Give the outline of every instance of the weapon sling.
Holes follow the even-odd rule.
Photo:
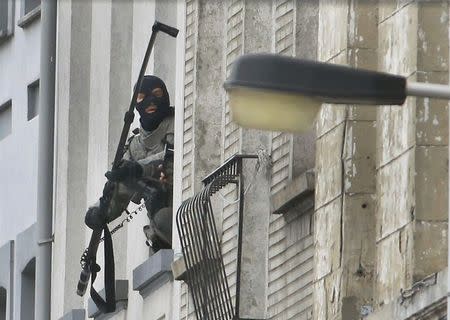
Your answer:
[[[90,277],[91,283],[90,295],[97,307],[104,313],[115,312],[115,280],[113,247],[111,235],[106,222],[102,229],[93,230],[87,251],[83,254],[82,259],[85,263],[82,268],[79,281],[77,287],[77,294],[81,296],[85,294]],[[129,130],[134,118],[134,109],[138,93],[140,90],[145,72],[151,52],[153,48],[157,33],[160,31],[169,35],[175,38],[178,33],[177,29],[156,21],[152,28],[152,32],[140,71],[130,104],[129,108],[124,117],[124,124],[112,167],[114,169],[118,168],[122,159],[124,153],[124,149]],[[105,275],[104,279],[105,291],[105,299],[103,299],[93,286],[95,280],[100,268],[96,262],[96,256],[102,233],[103,230],[104,236],[104,251]]]

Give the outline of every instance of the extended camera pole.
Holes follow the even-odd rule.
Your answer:
[[[81,272],[77,288],[77,294],[81,296],[85,294],[88,283],[92,273],[91,290],[91,296],[100,310],[106,313],[115,311],[115,286],[113,250],[111,236],[106,223],[103,229],[93,231],[87,251],[83,257],[85,263]],[[156,21],[155,20],[149,42],[130,103],[129,109],[125,114],[123,127],[113,163],[112,168],[114,169],[118,167],[123,156],[126,140],[132,123],[134,119],[134,110],[138,93],[139,93],[147,66],[156,38],[158,32],[162,32],[168,34],[169,36],[176,37],[179,31],[175,28]],[[104,231],[105,243],[105,300],[99,296],[92,285],[99,270],[99,266],[96,263],[96,256],[102,233]]]

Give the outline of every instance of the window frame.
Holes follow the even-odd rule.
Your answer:
[[[27,85],[27,121],[31,121],[39,115],[39,105],[40,85],[40,79],[38,78]],[[31,90],[32,90],[37,87],[36,101],[33,103],[35,103],[34,108],[34,114],[31,118],[30,115],[30,96]]]
[[[0,28],[0,44],[7,40],[8,39],[14,34],[15,18],[15,1],[13,0],[6,0],[7,14],[7,18],[6,27],[7,28],[3,29]]]
[[[0,104],[0,115],[4,112],[9,108],[10,110],[10,128],[8,133],[6,133],[3,137],[0,130],[0,141],[4,140],[5,139],[12,134],[12,126],[13,128],[12,121],[12,99],[9,99],[4,102],[5,103]]]
[[[28,12],[26,14],[25,9],[25,2],[28,0],[22,0],[21,3],[21,7],[20,18],[18,21],[17,25],[22,28],[24,28],[40,17],[41,13],[41,3]]]

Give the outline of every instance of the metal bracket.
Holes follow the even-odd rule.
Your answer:
[[[40,246],[50,243],[54,242],[54,234],[52,234],[51,237],[46,239],[40,240],[37,241],[38,246]]]

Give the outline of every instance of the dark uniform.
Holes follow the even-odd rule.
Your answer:
[[[172,193],[173,155],[166,150],[173,148],[174,110],[169,104],[169,96],[163,81],[155,76],[145,76],[140,92],[146,96],[137,103],[136,108],[140,115],[141,127],[138,134],[131,137],[121,165],[116,169],[107,172],[106,175],[109,181],[105,187],[111,199],[106,205],[102,205],[102,198],[88,210],[85,221],[88,226],[94,229],[99,227],[105,221],[109,222],[119,217],[128,206],[130,201],[140,204],[141,198],[145,200],[148,216],[150,220],[150,225],[144,227],[144,231],[154,250],[171,247],[172,229]]]

